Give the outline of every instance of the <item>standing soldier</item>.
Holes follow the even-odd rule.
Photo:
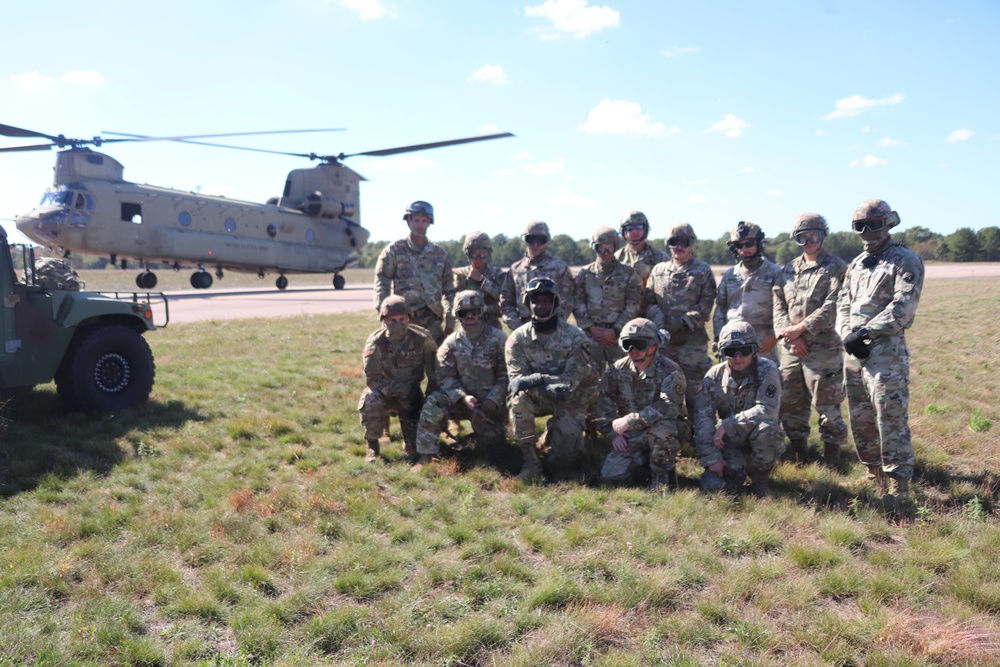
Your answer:
[[[513,331],[531,319],[531,313],[523,297],[527,284],[533,279],[543,277],[551,279],[557,286],[561,295],[558,316],[565,320],[573,311],[574,284],[571,271],[564,261],[553,256],[547,252],[547,245],[551,238],[548,226],[545,222],[533,221],[527,224],[522,235],[526,248],[525,256],[513,264],[507,273],[500,297],[500,307],[504,323]]]
[[[423,464],[439,453],[438,436],[445,419],[470,419],[478,447],[495,448],[505,440],[506,424],[505,406],[508,382],[504,351],[506,336],[498,329],[485,322],[486,307],[481,292],[466,290],[456,294],[455,313],[461,327],[448,336],[437,352],[437,376],[439,389],[428,396],[421,411],[415,446]]]
[[[809,419],[812,405],[819,414],[819,433],[824,446],[824,463],[834,469],[839,459],[841,446],[846,442],[847,428],[841,414],[841,404],[844,398],[843,379],[843,359],[840,339],[834,328],[837,310],[837,300],[847,263],[823,249],[823,242],[828,233],[827,221],[816,213],[807,213],[799,216],[794,224],[792,234],[794,240],[802,249],[802,255],[785,265],[773,289],[773,321],[780,340],[779,351],[782,386],[781,420],[788,437],[792,454],[801,461],[805,461],[808,451]]]
[[[453,269],[455,293],[465,290],[477,290],[483,295],[485,305],[484,320],[488,326],[501,328],[499,302],[500,294],[505,278],[506,270],[501,267],[490,265],[493,249],[492,243],[488,234],[477,231],[467,235],[463,244],[463,250],[470,262],[469,266]]]
[[[615,254],[618,260],[634,269],[639,277],[644,292],[648,285],[649,275],[656,264],[669,260],[669,254],[650,245],[647,241],[650,229],[646,215],[640,211],[634,210],[623,215],[620,224],[620,233],[626,244]],[[640,304],[640,316],[645,316],[646,305],[644,298]]]
[[[575,277],[576,291],[576,307],[574,313],[577,325],[591,336],[591,356],[598,372],[602,374],[609,364],[625,355],[619,344],[618,337],[625,324],[637,316],[640,302],[641,284],[635,270],[617,260],[614,254],[620,244],[620,237],[612,227],[600,227],[593,233],[591,245],[596,255],[596,261],[582,268]]]
[[[924,275],[924,264],[916,254],[891,240],[889,230],[900,223],[899,215],[883,200],[866,200],[857,205],[853,215],[853,228],[864,242],[864,251],[850,263],[838,302],[836,327],[848,355],[845,359],[845,381],[852,432],[859,458],[866,466],[880,493],[886,493],[885,473],[892,479],[895,499],[902,501],[909,499],[909,482],[913,474],[915,460],[908,418],[909,353],[904,330],[912,326],[921,293]]]
[[[764,233],[757,224],[741,221],[730,234],[729,249],[738,263],[725,272],[719,284],[716,309],[713,318],[715,340],[719,340],[720,332],[727,322],[743,321],[752,325],[758,336],[758,354],[765,356],[777,364],[778,360],[775,346],[777,341],[773,327],[773,286],[782,269],[763,255],[766,244]]]
[[[424,396],[421,390],[421,383],[426,375],[428,382],[428,394],[436,388],[435,358],[437,347],[429,333],[421,327],[410,324],[409,307],[401,295],[392,295],[382,302],[380,316],[383,326],[367,338],[363,353],[363,369],[367,385],[361,395],[358,406],[367,444],[366,461],[375,461],[379,455],[379,438],[391,412],[398,415],[404,440],[404,451],[412,460],[416,455],[416,431]]]
[[[757,354],[758,336],[751,325],[742,321],[734,321],[725,325],[720,333],[719,350],[725,361],[714,366],[707,372],[696,398],[695,429],[696,453],[705,471],[700,482],[705,491],[726,490],[733,493],[741,491],[748,471],[746,459],[750,459],[751,491],[760,498],[769,494],[768,476],[784,450],[784,434],[778,418],[781,395],[780,373],[775,363]]]
[[[426,237],[428,228],[433,222],[433,207],[425,201],[415,201],[407,208],[403,218],[408,224],[410,235],[385,247],[378,258],[375,271],[375,308],[379,310],[383,301],[391,294],[401,294],[410,308],[412,322],[429,330],[438,345],[453,325],[450,309],[450,304],[454,296],[454,289],[451,268],[446,251]]]
[[[612,450],[605,459],[601,471],[602,481],[617,483],[629,483],[648,476],[651,490],[676,485],[676,456],[689,433],[689,428],[682,418],[684,411],[685,377],[679,366],[664,355],[658,354],[659,332],[649,319],[637,318],[627,322],[620,334],[620,343],[628,356],[615,362],[604,375],[597,410],[597,423],[600,431],[612,439]]]
[[[587,409],[596,401],[598,376],[591,362],[587,335],[558,316],[560,296],[555,282],[549,278],[532,278],[523,294],[524,305],[530,310],[530,320],[512,333],[507,341],[505,353],[509,377],[509,405],[514,441],[520,448],[524,458],[524,465],[517,478],[528,480],[538,477],[542,471],[537,448],[538,440],[535,430],[535,417],[552,414],[546,425],[544,442],[550,450],[547,462],[554,473],[563,474],[574,468],[584,446],[583,434]]]
[[[706,327],[716,296],[716,281],[710,265],[694,256],[696,237],[691,225],[679,222],[670,228],[667,239],[667,246],[670,250],[671,259],[655,266],[650,275],[645,297],[648,317],[658,328],[670,331],[670,340],[665,350],[668,356],[679,364],[685,374],[687,415],[693,417],[695,395],[706,372],[712,365],[708,355],[708,338]]]

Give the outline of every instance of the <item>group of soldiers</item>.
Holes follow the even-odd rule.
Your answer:
[[[717,283],[710,265],[694,256],[697,238],[691,224],[676,224],[667,231],[665,253],[649,243],[650,223],[641,211],[625,214],[618,229],[600,227],[591,238],[596,260],[573,274],[567,264],[547,251],[551,232],[545,222],[529,222],[522,233],[526,255],[507,270],[491,264],[492,245],[487,233],[468,233],[463,248],[470,265],[453,269],[444,250],[426,237],[435,215],[427,201],[413,202],[404,213],[410,234],[382,250],[375,271],[375,303],[383,326],[368,337],[362,357],[366,383],[359,404],[369,460],[377,460],[390,415],[398,416],[406,454],[419,466],[439,455],[439,440],[446,423],[468,419],[478,448],[518,447],[524,460],[519,479],[575,476],[588,446],[601,452],[600,479],[610,483],[647,483],[651,489],[675,486],[677,454],[692,440],[704,490],[740,492],[749,478],[752,493],[767,496],[769,474],[782,457],[806,460],[812,408],[816,408],[824,463],[836,469],[848,432],[840,407],[846,394],[856,451],[879,492],[900,500],[908,498],[914,462],[908,423],[908,352],[904,332],[913,322],[925,272],[920,257],[891,240],[890,229],[899,224],[899,216],[883,200],[866,200],[856,207],[851,224],[865,248],[849,265],[822,248],[830,229],[822,216],[810,212],[795,219],[791,233],[802,254],[782,268],[765,257],[765,232],[755,223],[741,222],[730,233],[728,246],[736,262]],[[540,438],[534,420],[549,416]]]

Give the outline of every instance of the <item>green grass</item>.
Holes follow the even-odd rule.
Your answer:
[[[370,313],[278,320],[177,325],[148,335],[158,364],[153,399],[144,409],[99,417],[66,412],[49,385],[6,405],[0,476],[0,665],[668,665],[993,665],[1000,650],[1000,525],[996,513],[1000,456],[993,431],[971,426],[996,421],[1000,382],[989,369],[1000,366],[991,326],[999,314],[1000,282],[929,281],[909,342],[913,358],[910,414],[918,460],[914,510],[902,513],[881,504],[849,451],[841,475],[816,466],[782,465],[774,472],[775,497],[764,501],[698,494],[696,462],[683,460],[678,492],[591,488],[574,482],[529,486],[513,480],[517,456],[480,457],[473,449],[414,473],[402,460],[398,430],[384,449],[391,463],[367,465],[355,406],[362,386],[359,347],[376,322]]]

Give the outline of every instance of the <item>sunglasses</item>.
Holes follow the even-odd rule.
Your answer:
[[[794,235],[794,242],[800,247],[811,244],[817,244],[821,242],[822,238],[822,233],[818,231],[813,231],[809,232],[800,232]]]
[[[852,225],[855,232],[860,233],[864,232],[866,229],[870,231],[875,232],[882,230],[887,225],[887,218],[871,218],[867,219],[853,221]]]
[[[732,242],[732,246],[737,250],[747,248],[755,247],[758,243],[754,240],[750,240],[748,241],[736,242]]]
[[[643,230],[647,229],[647,225],[640,223],[629,223],[631,224],[626,224],[621,227],[624,232],[628,232],[636,230]]]
[[[477,260],[486,260],[490,256],[488,252],[474,252],[469,254],[470,259]]]
[[[649,344],[648,340],[640,338],[627,338],[621,341],[622,348],[627,352],[634,349],[638,351],[645,351]]]
[[[749,357],[753,354],[755,349],[753,345],[742,345],[738,346],[734,346],[723,348],[722,351],[723,355],[728,358],[735,358],[736,356]]]
[[[684,237],[672,237],[667,240],[667,246],[671,248],[677,248],[675,247],[685,248],[690,247],[692,242],[690,238]]]
[[[548,241],[547,237],[543,235],[526,235],[524,238],[525,243],[529,245],[546,245]]]
[[[477,308],[475,309],[467,309],[459,310],[455,313],[459,319],[477,318],[481,316],[483,311]]]

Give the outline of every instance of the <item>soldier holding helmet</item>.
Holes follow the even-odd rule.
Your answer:
[[[525,256],[513,264],[508,271],[500,297],[500,307],[504,323],[513,331],[531,319],[531,312],[523,298],[528,283],[533,279],[543,277],[551,279],[557,286],[560,296],[559,317],[565,319],[573,312],[574,302],[574,285],[571,270],[565,262],[547,252],[547,245],[552,238],[547,223],[540,221],[532,221],[527,224],[522,235],[526,247]]]
[[[499,302],[500,294],[505,278],[506,270],[501,267],[489,264],[494,250],[489,235],[483,232],[476,231],[467,235],[463,243],[463,250],[470,262],[469,266],[453,268],[455,293],[465,290],[476,290],[482,294],[485,304],[484,321],[491,327],[501,327]]]

